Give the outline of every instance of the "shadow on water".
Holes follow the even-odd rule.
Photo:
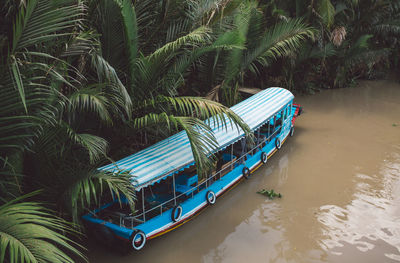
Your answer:
[[[214,206],[206,210],[194,219],[176,230],[148,242],[143,250],[122,256],[90,242],[89,257],[92,262],[254,262],[400,262],[400,89],[400,85],[389,81],[361,82],[358,88],[325,91],[313,96],[296,98],[297,102],[304,106],[305,111],[296,124],[295,136],[289,139],[278,153],[248,179],[219,199]],[[283,199],[270,200],[256,193],[259,189],[272,189],[283,194]]]

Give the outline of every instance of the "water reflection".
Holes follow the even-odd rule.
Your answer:
[[[287,180],[289,175],[289,160],[288,155],[286,152],[279,160],[279,166],[278,164],[279,170],[279,179],[278,186],[282,186]]]
[[[333,205],[329,205],[321,206],[318,216],[318,220],[323,224],[323,233],[325,238],[320,241],[321,247],[335,255],[342,255],[345,253],[344,246],[349,244],[355,246],[360,252],[366,252],[374,250],[378,244],[385,243],[395,249],[387,253],[383,253],[388,259],[400,261],[400,210],[398,205],[400,200],[400,154],[396,153],[384,161],[378,175],[369,175],[360,173],[356,174],[355,180],[357,180],[355,192],[352,200],[350,204],[344,207]]]
[[[266,260],[272,263],[274,258],[280,257],[281,253],[285,250],[285,242],[282,242],[285,231],[284,227],[279,222],[279,213],[280,207],[279,203],[267,202],[258,207],[249,218],[245,220],[235,228],[235,231],[228,235],[222,243],[214,249],[211,249],[209,253],[203,257],[203,262],[254,262],[254,260]]]

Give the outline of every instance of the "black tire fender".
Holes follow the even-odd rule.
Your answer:
[[[208,203],[208,204],[212,205],[215,204],[216,200],[216,196],[214,192],[210,190],[210,192],[209,190],[206,194],[206,199]]]
[[[183,209],[180,205],[176,205],[172,210],[171,216],[171,220],[174,222],[178,222],[181,218],[182,217]],[[178,215],[177,213],[178,211]]]
[[[268,160],[268,156],[266,152],[262,152],[261,155],[261,162],[264,164],[266,164]]]
[[[242,171],[243,175],[245,178],[245,179],[249,179],[250,175],[250,171],[249,168],[245,167],[244,167]]]
[[[144,232],[140,230],[134,230],[130,237],[130,241],[132,246],[135,250],[139,250],[143,248],[146,242],[146,236]]]
[[[279,138],[276,138],[275,145],[277,150],[279,150],[281,147],[281,142]]]

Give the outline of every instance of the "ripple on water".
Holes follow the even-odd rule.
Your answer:
[[[321,206],[318,215],[318,220],[323,226],[323,231],[324,239],[320,240],[321,247],[335,255],[342,255],[341,249],[346,243],[355,246],[360,252],[366,252],[374,249],[376,245],[376,241],[382,241],[395,248],[396,253],[383,253],[386,257],[392,260],[400,262],[400,210],[398,206],[400,199],[400,154],[394,154],[390,160],[384,160],[380,172],[380,179],[374,176],[362,174],[356,174],[357,179],[356,190],[352,201],[347,206],[343,207],[335,205],[327,205]]]

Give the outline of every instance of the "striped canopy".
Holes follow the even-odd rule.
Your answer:
[[[171,175],[176,172],[180,171],[194,164],[194,159],[189,141],[185,131],[182,131],[149,147],[116,162],[99,168],[101,170],[113,172],[118,171],[128,171],[133,177],[133,183],[137,190],[158,181],[164,177]],[[241,117],[244,122],[253,130],[265,123],[271,116],[294,98],[291,92],[282,88],[268,88],[232,107],[231,110]],[[219,146],[217,150],[222,150],[234,142],[244,137],[244,132],[235,125],[232,125],[231,121],[227,119],[226,126],[218,125],[211,119],[205,121],[212,129]]]

